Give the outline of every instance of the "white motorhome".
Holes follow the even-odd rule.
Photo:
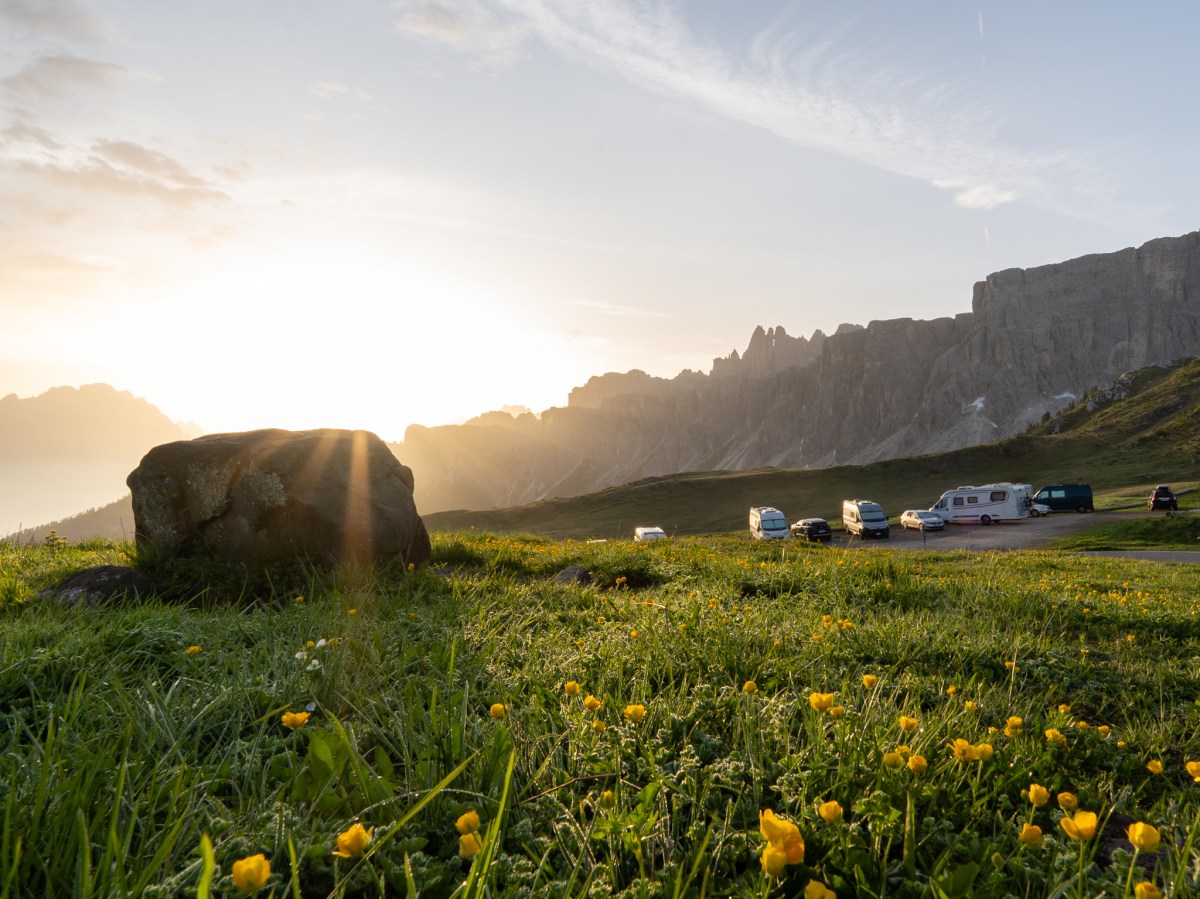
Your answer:
[[[986,525],[1002,521],[1020,520],[1029,516],[1032,503],[1032,485],[1000,482],[977,486],[964,486],[946,491],[930,509],[948,523],[978,523]]]
[[[749,511],[749,528],[752,538],[757,539],[788,538],[790,534],[787,520],[783,513],[776,508],[769,507],[752,507]]]

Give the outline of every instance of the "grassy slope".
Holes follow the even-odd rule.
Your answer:
[[[1008,481],[1032,483],[1035,489],[1045,483],[1084,482],[1094,485],[1098,508],[1140,502],[1155,482],[1194,486],[1200,451],[1200,360],[1190,360],[1176,367],[1143,369],[1134,379],[1134,395],[1090,413],[1081,405],[1060,417],[1058,434],[1053,421],[1030,433],[983,446],[914,458],[819,470],[766,469],[663,476],[578,497],[550,500],[511,509],[442,512],[423,516],[433,531],[487,530],[574,538],[627,537],[635,525],[659,525],[675,535],[735,532],[745,529],[746,511],[750,505],[774,504],[793,520],[813,515],[840,521],[841,499],[855,497],[880,501],[891,516],[911,507],[928,507],[944,490],[958,485]]]
[[[259,852],[270,859],[274,896],[352,898],[403,895],[406,876],[422,897],[668,895],[797,896],[811,879],[837,887],[840,896],[1120,896],[1132,870],[1123,828],[1135,818],[1163,829],[1165,848],[1144,873],[1172,896],[1197,895],[1199,789],[1184,765],[1200,756],[1198,567],[1144,565],[1050,553],[853,553],[807,546],[752,545],[744,537],[594,545],[474,535],[437,536],[433,565],[396,579],[325,576],[258,594],[250,607],[178,606],[152,599],[115,609],[74,608],[37,599],[34,591],[67,571],[104,561],[122,565],[128,546],[0,548],[0,893],[7,896],[119,896],[177,899],[198,895],[201,835],[211,837],[215,896],[239,895],[229,877],[234,861]],[[769,808],[798,823],[807,851],[774,888],[760,869],[759,811]],[[1077,844],[1061,831],[1056,803],[1035,809],[1022,793],[1032,783],[1076,795],[1081,808],[1114,816],[1104,836]],[[470,809],[480,813],[485,850],[474,867],[459,858],[455,820]],[[356,820],[375,831],[368,858],[334,858],[335,839]],[[989,761],[958,760],[947,744],[958,739],[995,748]],[[553,574],[571,563],[593,571],[595,586],[558,585]],[[886,760],[902,744],[928,762],[920,771]],[[1016,837],[1027,821],[1044,829],[1044,846],[1024,847]],[[299,731],[286,730],[280,716],[312,706],[312,719]],[[813,710],[809,693],[831,693],[843,717]],[[825,822],[816,809],[830,799],[845,809],[841,820]],[[631,703],[647,710],[636,725],[622,714]],[[502,722],[488,715],[496,701],[508,706]],[[604,706],[585,711],[588,693]]]

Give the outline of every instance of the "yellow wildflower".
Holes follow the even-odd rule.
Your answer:
[[[471,810],[458,817],[455,823],[456,830],[460,834],[472,833],[478,830],[481,824],[479,815],[475,810]]]
[[[1090,839],[1095,833],[1097,825],[1097,814],[1087,811],[1077,811],[1073,817],[1063,817],[1059,823],[1064,832],[1071,838],[1077,840],[1083,840]]]
[[[1111,727],[1107,725],[1100,725],[1097,729],[1100,734],[1105,737],[1109,735],[1111,731]]]
[[[264,854],[260,853],[236,860],[232,866],[232,878],[236,887],[242,892],[251,893],[262,887],[270,877],[270,865]]]
[[[915,774],[919,775],[925,772],[928,765],[927,761],[923,755],[915,754],[908,759],[907,767]]]
[[[804,892],[804,899],[837,899],[837,893],[822,883],[811,879],[806,886]]]
[[[1200,760],[1195,760],[1186,762],[1185,767],[1189,775],[1193,777],[1194,781],[1200,782]]]
[[[876,675],[872,674],[864,674],[862,677],[862,683],[865,688],[872,689],[876,684],[878,679]]]
[[[948,696],[953,696],[957,693],[957,689],[956,685],[952,684],[947,687],[946,692]]]
[[[1045,736],[1048,742],[1054,743],[1063,746],[1067,745],[1067,741],[1065,735],[1055,728],[1050,728],[1045,730]]]
[[[603,706],[603,702],[594,696],[589,694],[589,695],[585,697],[583,704],[588,711],[595,711],[599,709]]]
[[[1161,761],[1157,759],[1154,759],[1147,763],[1146,767],[1149,772],[1154,775],[1158,775],[1162,773],[1163,769],[1163,765]]]
[[[490,706],[489,713],[492,718],[496,720],[501,720],[505,718],[508,710],[504,704],[497,702]]]
[[[843,808],[836,800],[830,800],[821,804],[818,809],[819,816],[828,823],[834,823],[841,819],[843,815]]]
[[[900,752],[893,750],[883,754],[883,763],[888,769],[897,770],[905,765],[905,760]]]
[[[1024,823],[1018,838],[1025,846],[1033,847],[1042,845],[1043,834],[1042,830],[1039,826],[1028,823]]]
[[[743,685],[742,692],[746,694],[756,694],[758,690],[757,684],[752,680],[747,680]]]
[[[364,851],[371,841],[374,829],[365,829],[361,823],[356,822],[350,828],[338,835],[337,840],[337,848],[332,854],[346,859],[360,854]]]
[[[1028,795],[1031,802],[1034,806],[1039,807],[1046,805],[1050,797],[1049,791],[1043,786],[1039,784],[1033,783],[1028,790]]]
[[[623,712],[624,716],[631,722],[636,724],[641,722],[644,718],[646,714],[646,709],[644,705],[640,704],[631,704],[626,706]]]
[[[592,721],[591,728],[594,731],[598,733],[602,733],[607,729],[607,725],[601,718],[597,718]]]
[[[569,680],[564,685],[564,695],[571,696],[577,695],[580,690],[580,686],[578,682],[574,680]]]
[[[770,808],[760,812],[760,831],[768,842],[761,856],[762,867],[771,877],[780,877],[785,866],[789,864],[798,864],[804,860],[805,844],[796,824],[776,816]]]
[[[815,710],[819,712],[828,711],[834,704],[834,693],[826,693],[812,692],[809,697],[810,706]]]
[[[615,795],[612,790],[603,790],[600,796],[599,804],[602,809],[612,809],[616,805]]]
[[[476,832],[470,832],[460,835],[459,840],[459,855],[464,859],[472,859],[482,848],[482,841],[480,835]]]
[[[898,723],[900,727],[904,732],[909,733],[916,729],[919,723],[918,719],[901,715],[898,719]]]
[[[1071,704],[1063,703],[1058,705],[1058,711],[1062,714],[1069,715],[1072,709]]]
[[[1163,894],[1153,882],[1149,881],[1141,881],[1135,885],[1134,890],[1135,899],[1162,899]]]
[[[980,707],[978,702],[971,700],[967,700],[964,704],[965,711],[974,712],[978,711]]]
[[[302,727],[306,725],[310,717],[310,713],[306,711],[294,712],[284,712],[281,718],[282,725],[290,730],[294,730]]]
[[[1070,812],[1076,809],[1078,805],[1077,796],[1073,793],[1064,791],[1057,795],[1056,800],[1060,808],[1065,811]]]
[[[1023,718],[1016,716],[1008,717],[1004,730],[1005,735],[1011,737],[1019,735],[1023,732]]]
[[[1157,828],[1144,822],[1136,822],[1128,826],[1127,835],[1130,843],[1140,852],[1152,853],[1157,850],[1161,836]]]
[[[185,649],[185,653],[190,656],[194,656],[200,653],[203,649],[198,645],[191,645]]]
[[[840,705],[834,705],[829,710],[829,716],[835,719],[839,719],[843,717],[845,713],[845,708]]]

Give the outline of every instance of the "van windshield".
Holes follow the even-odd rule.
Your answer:
[[[786,519],[782,517],[764,517],[761,521],[761,525],[764,530],[772,530],[787,529],[787,524]]]
[[[861,517],[863,521],[874,522],[882,522],[886,521],[886,516],[881,511],[871,510],[862,510]]]

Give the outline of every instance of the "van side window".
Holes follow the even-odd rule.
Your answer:
[[[1065,489],[1055,489],[1050,491],[1050,497],[1056,499],[1061,499],[1065,498],[1066,494]]]
[[[963,497],[959,496],[955,496],[953,499],[953,505],[960,506],[964,505]]]
[[[967,504],[974,504],[978,503],[978,497],[973,495],[967,497]]]
[[[1002,502],[1006,500],[1007,496],[1006,491],[993,491],[990,495],[990,500],[993,502]]]

